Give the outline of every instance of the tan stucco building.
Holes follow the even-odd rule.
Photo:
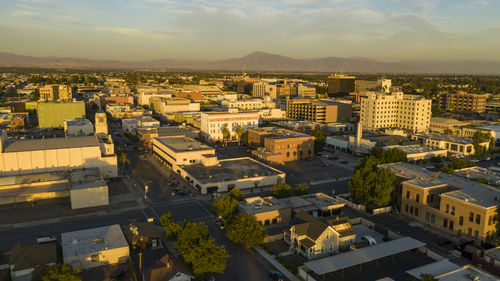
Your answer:
[[[294,99],[288,99],[286,105],[286,110],[287,118],[324,123],[348,122],[352,115],[352,104],[338,102],[326,99],[315,100],[311,99],[296,98]]]

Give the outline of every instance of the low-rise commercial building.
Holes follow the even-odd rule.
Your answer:
[[[252,152],[256,157],[270,162],[282,164],[286,162],[305,159],[314,157],[314,137],[306,134],[275,127],[263,127],[259,128],[252,128],[248,129],[248,143],[253,146],[258,148]]]
[[[460,91],[456,93],[447,92],[445,93],[440,93],[438,96],[438,103],[439,107],[447,111],[456,111],[471,112],[482,113],[486,111],[486,100],[488,96],[487,94],[476,94]]]
[[[129,246],[125,237],[119,225],[114,225],[101,227],[76,231],[63,233],[61,235],[61,244],[63,252],[63,257],[64,263],[78,269],[88,269],[100,266],[127,262],[129,258]]]
[[[138,101],[138,105],[145,106],[150,106],[150,100],[156,98],[172,98],[173,94],[174,94],[174,90],[165,90],[155,91],[157,90],[151,91],[139,91],[139,88],[138,90],[139,94]]]
[[[237,138],[236,129],[239,124],[245,132],[249,128],[254,128],[259,127],[260,117],[257,111],[238,111],[238,109],[231,109],[226,112],[201,112],[201,137],[207,140],[223,140],[223,130],[226,125],[233,140]]]
[[[202,101],[202,92],[200,91],[176,91],[174,95],[179,98],[185,98],[194,101],[198,102]]]
[[[107,108],[105,107],[109,104],[128,104],[133,105],[134,103],[134,97],[132,96],[127,95],[125,96],[103,96],[99,97],[100,108]]]
[[[39,128],[45,128],[64,127],[64,121],[67,120],[82,119],[86,118],[85,106],[84,102],[68,102],[64,103],[48,102],[38,104],[37,113]]]
[[[200,103],[196,103],[191,101],[190,99],[182,98],[174,97],[176,98],[156,98],[150,99],[150,108],[156,112],[161,114],[165,114],[169,113],[187,111],[200,111]]]
[[[448,151],[444,149],[438,149],[430,148],[425,146],[417,145],[395,145],[393,146],[387,146],[383,149],[390,149],[395,148],[402,151],[406,153],[407,160],[414,161],[418,160],[429,159],[433,157],[447,157]]]
[[[51,266],[57,264],[57,246],[55,243],[39,244],[28,244],[18,243],[10,250],[9,261],[11,280],[15,281],[32,280],[32,274],[35,269],[44,266]]]
[[[348,122],[352,115],[352,105],[325,99],[317,100],[295,98],[287,100],[286,109],[287,117],[293,119],[310,121],[322,123],[343,122]]]
[[[86,136],[93,135],[94,133],[94,125],[87,119],[77,119],[73,120],[65,120],[64,123],[64,129],[66,136]]]
[[[140,139],[142,143],[145,148],[152,148],[152,139],[156,137],[182,137],[184,136],[193,139],[198,139],[200,136],[200,130],[191,126],[183,125],[176,126],[172,126],[153,128],[139,128],[137,131],[137,135]]]
[[[238,188],[247,192],[261,191],[265,188],[269,188],[276,183],[281,182],[285,179],[285,173],[257,161],[249,157],[222,160],[218,160],[215,154],[215,149],[192,139],[183,137],[159,137],[153,139],[153,151],[157,157],[161,160],[173,171],[177,173],[202,194],[221,192],[227,192],[234,188]]]
[[[422,144],[429,147],[447,150],[450,154],[455,154],[467,156],[472,155],[475,153],[474,143],[472,139],[459,137],[451,135],[441,134],[431,132],[427,134],[413,134],[410,139],[418,141]],[[485,150],[489,149],[489,140],[486,141],[479,144]]]
[[[7,138],[7,134],[3,132],[1,137],[0,156],[0,174],[4,176],[10,175],[27,174],[31,174],[44,172],[63,171],[71,169],[92,168],[99,168],[105,178],[117,177],[118,172],[117,163],[117,158],[114,152],[114,145],[111,138],[101,141],[95,136],[84,136],[57,138],[35,139],[16,140]]]
[[[455,127],[458,126],[462,126],[470,124],[468,123],[470,122],[466,122],[448,118],[436,117],[431,117],[430,122],[430,126],[429,128],[431,132],[444,133],[449,132],[453,132]]]
[[[416,220],[464,238],[485,241],[495,236],[497,232],[497,215],[499,203],[500,193],[497,189],[481,183],[444,173],[432,173],[418,166],[405,163],[380,164],[381,167],[390,168],[398,177],[403,179],[402,185],[401,212]]]

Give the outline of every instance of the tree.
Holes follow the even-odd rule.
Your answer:
[[[169,213],[164,213],[160,218],[160,223],[164,229],[166,235],[168,239],[172,240],[176,239],[181,230],[181,225],[175,222],[175,221],[170,211]]]
[[[223,197],[216,199],[212,204],[212,206],[214,210],[217,215],[225,220],[227,220],[231,219],[233,215],[237,212],[238,202],[238,200],[231,196],[223,196]]]
[[[122,169],[123,167],[124,169],[127,164],[130,165],[131,163],[130,159],[129,159],[127,154],[125,152],[121,152],[119,158],[118,162],[122,165]]]
[[[309,194],[309,187],[308,185],[300,184],[296,186],[293,191],[294,191],[294,194],[298,196],[303,195]]]
[[[231,136],[230,132],[227,125],[224,125],[222,129],[223,139],[226,147],[227,147],[227,143]]]
[[[311,135],[315,137],[314,144],[314,150],[315,152],[319,152],[323,151],[325,144],[325,140],[326,138],[323,131],[319,130],[315,130]]]
[[[226,266],[226,261],[229,256],[224,246],[216,246],[214,239],[210,237],[207,226],[201,222],[186,221],[183,225],[181,230],[174,245],[176,249],[186,262],[192,266],[193,272],[196,276],[202,276],[214,273],[223,273]]]
[[[440,280],[438,279],[433,276],[432,275],[423,273],[423,274],[420,275],[420,278],[411,277],[411,278],[406,279],[406,281],[436,281]]]
[[[391,200],[391,195],[395,188],[394,182],[396,177],[389,168],[383,168],[376,171],[376,176],[375,183],[373,187],[372,196],[372,202],[378,206],[386,206],[390,204]]]
[[[74,269],[68,265],[54,265],[50,266],[45,266],[34,272],[33,275],[32,280],[37,281],[81,281],[82,279],[79,274],[78,270]]]
[[[474,150],[475,150],[474,154],[477,156],[481,156],[485,153],[485,149],[483,148],[482,143],[489,141],[491,142],[491,134],[489,133],[482,133],[481,131],[477,130],[473,135],[472,137]]]
[[[271,190],[271,195],[277,198],[284,198],[289,197],[292,195],[292,191],[291,186],[283,182],[279,183],[274,184],[274,186]]]
[[[248,144],[248,132],[244,132],[241,137],[241,142],[244,144]]]
[[[244,131],[243,127],[239,124],[238,124],[235,130],[236,134],[238,138],[238,146],[240,146],[242,135]]]
[[[263,243],[266,235],[266,233],[262,225],[256,220],[254,215],[247,213],[241,213],[235,216],[234,221],[229,224],[227,228],[227,237],[232,241],[236,243],[240,243],[247,247],[247,248]]]
[[[237,188],[234,188],[227,194],[232,197],[238,201],[244,200],[245,196],[241,190]]]

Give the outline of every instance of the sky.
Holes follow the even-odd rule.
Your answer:
[[[240,57],[256,51],[268,52],[297,58],[340,57],[363,57],[385,61],[426,60],[477,60],[500,61],[500,0],[245,0],[16,0],[0,0],[0,51],[23,55],[67,57],[130,61],[168,58],[213,60]]]

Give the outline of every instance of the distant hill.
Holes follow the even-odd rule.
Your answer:
[[[454,61],[418,61],[384,62],[361,57],[342,58],[334,57],[329,57],[310,59],[296,59],[280,55],[261,52],[255,52],[240,58],[234,58],[214,61],[202,60],[192,60],[162,59],[146,61],[132,61],[128,62],[112,60],[96,60],[77,58],[40,57],[24,56],[0,52],[0,67],[28,67],[82,69],[125,69],[148,70],[206,70],[229,71],[240,71],[244,64],[247,71],[270,71],[293,72],[325,72],[330,73],[334,72],[365,73],[381,73],[464,74],[500,74],[500,62],[494,61],[478,61],[474,60]]]

